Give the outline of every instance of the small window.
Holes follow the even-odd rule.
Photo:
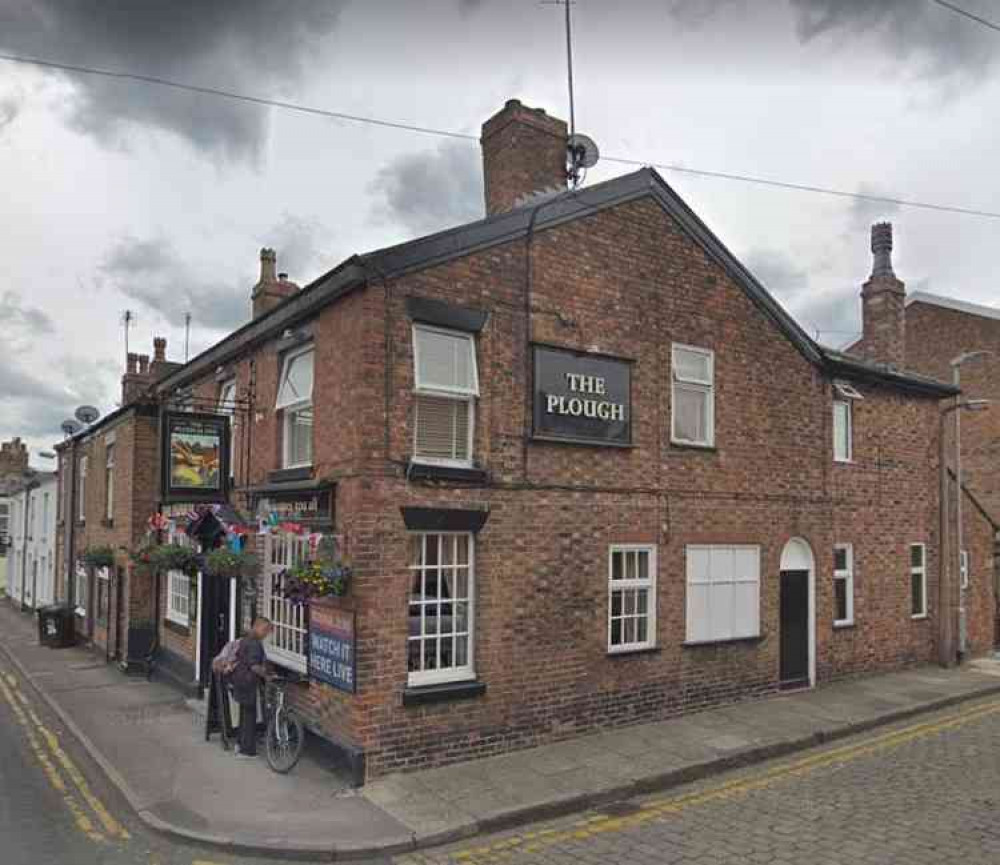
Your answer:
[[[78,468],[78,520],[84,523],[86,514],[86,485],[88,466],[88,457],[85,455],[80,457]]]
[[[968,550],[962,550],[960,554],[960,583],[962,589],[968,589],[970,580],[969,575],[969,554]]]
[[[311,465],[313,461],[313,410],[312,397],[314,368],[314,355],[311,347],[288,355],[283,363],[276,408],[283,413],[283,430],[282,463],[284,469]]]
[[[76,613],[81,616],[86,616],[88,601],[88,597],[89,577],[87,569],[81,565],[77,565],[75,573],[75,593]]]
[[[234,488],[236,457],[238,450],[238,414],[236,409],[237,387],[235,377],[222,383],[219,392],[219,398],[216,410],[218,414],[230,416],[230,452],[229,467],[230,486]]]
[[[714,445],[714,353],[710,350],[674,344],[672,351],[672,440],[676,443],[709,446]]]
[[[608,643],[608,652],[624,652],[652,648],[656,643],[656,549],[650,546],[617,545],[610,548],[609,573]]]
[[[833,421],[834,459],[838,462],[851,462],[853,457],[852,428],[852,403],[847,400],[833,400]]]
[[[760,551],[758,546],[727,546],[689,545],[686,550],[687,568],[687,641],[691,643],[724,641],[759,637],[759,565]]]
[[[233,415],[235,410],[236,388],[236,383],[235,379],[231,379],[221,384],[220,388],[217,409],[217,414]]]
[[[834,626],[845,626],[853,624],[854,618],[853,603],[854,599],[853,574],[853,548],[851,544],[837,544],[834,548]]]
[[[472,465],[475,401],[479,391],[474,339],[471,335],[414,326],[414,357],[416,393],[414,403],[414,459],[423,462],[462,465]]]
[[[108,443],[106,447],[105,490],[105,517],[107,521],[112,521],[114,517],[114,480],[115,458],[115,447],[114,443]]]
[[[190,614],[190,597],[191,581],[188,575],[180,571],[168,571],[167,576],[167,605],[166,618],[170,621],[185,627],[189,626]]]
[[[911,599],[911,617],[916,618],[923,618],[927,616],[926,550],[924,543],[910,544],[910,577]]]
[[[101,626],[106,627],[108,623],[108,613],[110,570],[109,568],[100,568],[95,571],[96,580],[95,581],[95,604],[94,615],[97,623]]]
[[[411,589],[409,602],[408,681],[410,685],[422,685],[475,678],[473,658],[475,578],[472,535],[465,533],[421,533],[411,535],[410,570]]]

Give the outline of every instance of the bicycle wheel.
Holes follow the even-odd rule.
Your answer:
[[[266,756],[268,764],[273,771],[283,774],[289,772],[298,763],[304,746],[304,728],[302,722],[294,713],[282,707],[269,719],[266,738]]]

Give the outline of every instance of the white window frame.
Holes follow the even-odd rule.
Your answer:
[[[907,549],[910,580],[908,585],[909,593],[909,606],[912,619],[926,619],[928,615],[926,543],[911,543]],[[919,577],[921,581],[921,587],[922,609],[917,612],[913,612],[913,596],[912,587],[914,577]],[[912,552],[915,547],[921,548],[921,566],[912,565]]]
[[[969,551],[964,549],[960,551],[960,585],[962,589],[968,589],[970,582],[970,567],[969,569],[970,560]]]
[[[236,439],[237,421],[236,402],[238,385],[236,376],[234,376],[223,381],[220,386],[218,402],[215,411],[230,418],[229,428],[230,432],[229,477],[231,487],[234,486],[236,460],[235,458],[237,447]],[[285,458],[284,445],[283,447],[283,462]]]
[[[761,563],[760,546],[751,544],[688,544],[685,553],[685,565],[686,607],[685,611],[686,639],[687,644],[721,643],[760,638],[760,581]],[[713,632],[705,635],[693,630],[695,606],[694,590],[697,586],[712,586],[727,585],[731,586],[750,585],[754,587],[752,606],[754,628],[744,632],[733,632],[723,635]],[[719,579],[710,574],[708,579],[697,579],[692,572],[692,553],[699,552],[725,551],[750,551],[754,552],[756,575],[752,578],[731,576],[727,579]]]
[[[473,454],[476,419],[476,401],[479,396],[478,362],[475,335],[462,331],[414,323],[412,327],[412,341],[414,361],[414,373],[415,395],[434,397],[468,402],[468,424],[466,450],[468,458],[464,460],[417,455],[418,425],[417,418],[418,410],[415,399],[413,417],[413,463],[470,468],[474,463]],[[470,388],[451,387],[424,383],[420,377],[420,362],[418,334],[424,332],[441,334],[449,337],[466,341],[470,347],[472,384]]]
[[[834,568],[833,572],[834,582],[834,627],[846,627],[854,624],[854,570],[853,547],[852,543],[839,543],[834,545]],[[845,584],[846,610],[846,618],[840,619],[836,618],[836,583],[842,580]],[[836,568],[836,553],[841,550],[845,552],[846,567],[842,569]]]
[[[421,538],[421,553],[422,561],[426,561],[425,550],[428,536],[447,538],[463,536],[468,540],[467,588],[468,620],[467,663],[450,667],[444,670],[440,669],[419,671],[409,671],[409,645],[414,639],[407,629],[407,649],[406,656],[408,685],[415,687],[461,681],[475,680],[476,594],[476,564],[475,535],[470,532],[425,531],[409,533],[409,538]],[[429,569],[425,564],[417,565],[411,561],[408,565],[407,608],[407,618],[409,622],[409,607],[412,603],[412,582],[414,572]],[[423,643],[427,637],[422,630],[416,639]],[[440,556],[436,567],[440,570]]]
[[[89,600],[89,573],[86,567],[77,564],[75,572],[75,600],[76,604],[75,613],[80,616],[86,617]]]
[[[713,447],[715,443],[715,395],[714,372],[714,351],[706,348],[673,342],[671,352],[671,442],[676,444],[705,447]],[[677,400],[676,395],[679,390],[698,393],[706,395],[706,439],[698,441],[682,438],[676,434],[676,410]],[[679,351],[701,355],[708,360],[708,379],[698,379],[682,376],[678,370],[677,355]]]
[[[609,546],[608,559],[608,581],[607,650],[609,654],[626,653],[656,648],[657,576],[657,546],[649,544],[614,544]],[[645,616],[647,624],[647,639],[639,641],[612,643],[612,599],[615,592],[637,591],[641,589],[647,590],[647,610]],[[613,558],[616,553],[625,555],[643,553],[648,555],[647,578],[629,578],[613,579]],[[634,613],[627,616],[638,619],[639,615]],[[618,617],[624,622],[625,613]]]
[[[78,466],[78,511],[77,516],[79,522],[85,522],[86,518],[86,485],[88,469],[88,455],[81,455]]]
[[[105,445],[106,452],[105,471],[105,517],[108,521],[112,521],[114,517],[114,490],[116,447],[115,441],[111,441]]]
[[[182,571],[178,570],[167,571],[167,590],[166,619],[183,627],[188,627],[190,622],[191,590],[191,577]],[[177,606],[176,601],[184,597],[184,610]]]
[[[310,343],[306,346],[289,351],[282,360],[278,383],[278,396],[275,407],[282,412],[282,468],[296,468],[312,466],[314,461],[314,441],[310,439],[310,454],[308,460],[292,462],[289,455],[290,433],[293,416],[304,410],[313,408],[313,396],[311,390],[308,398],[303,398],[282,402],[280,396],[286,373],[292,361],[307,354],[312,354],[313,358],[312,388],[315,388],[315,360],[314,345]]]
[[[269,534],[265,541],[265,562],[262,597],[263,606],[260,612],[272,621],[272,631],[265,643],[267,659],[275,664],[302,674],[307,674],[308,629],[307,604],[293,604],[284,597],[282,572],[309,555],[309,537],[281,532]]]
[[[832,405],[833,458],[836,463],[853,463],[853,401],[849,399],[834,399]],[[846,454],[838,454],[838,406],[843,406],[845,410],[846,436]]]

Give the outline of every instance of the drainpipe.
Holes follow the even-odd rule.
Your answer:
[[[949,411],[958,408],[957,404],[941,412],[939,423],[939,463],[940,485],[939,499],[938,612],[938,659],[941,666],[946,667],[950,666],[954,659],[952,619],[950,608],[950,582],[951,560],[949,552],[948,523],[948,490],[945,435],[945,422]]]
[[[29,518],[31,514],[31,492],[39,486],[38,481],[29,481],[25,487],[25,500],[22,539],[22,544],[21,567],[22,572],[21,579],[21,590],[20,607],[22,612],[27,611],[25,600],[27,569],[27,554],[28,546]],[[34,588],[32,602],[34,603]]]
[[[75,538],[75,519],[77,511],[76,495],[77,491],[75,482],[77,477],[76,454],[76,441],[71,443],[66,462],[68,475],[69,493],[65,498],[66,502],[64,516],[64,534],[66,582],[66,597],[68,606],[75,616],[76,596],[74,552]]]

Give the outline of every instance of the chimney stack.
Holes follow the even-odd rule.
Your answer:
[[[524,203],[530,197],[543,192],[564,191],[567,187],[566,163],[568,130],[566,122],[549,116],[543,110],[530,108],[513,98],[482,126],[481,143],[483,158],[486,210],[488,216],[506,212]]]
[[[162,337],[155,337],[153,343],[155,349],[151,363],[149,355],[129,352],[126,359],[126,369],[122,379],[122,404],[125,405],[139,400],[149,387],[169,372],[179,367],[179,363],[171,362],[166,359],[167,340]]]
[[[894,274],[891,258],[893,246],[892,223],[875,223],[871,230],[871,248],[873,255],[873,267],[871,275],[861,291],[863,322],[862,353],[866,359],[901,369],[905,364],[905,284]]]
[[[252,316],[255,319],[271,310],[285,299],[298,291],[300,286],[288,279],[287,273],[276,274],[276,254],[274,249],[264,247],[260,252],[260,277],[258,283],[253,287],[251,296]]]
[[[166,352],[167,340],[162,337],[154,337],[154,363],[161,363],[166,361]]]

